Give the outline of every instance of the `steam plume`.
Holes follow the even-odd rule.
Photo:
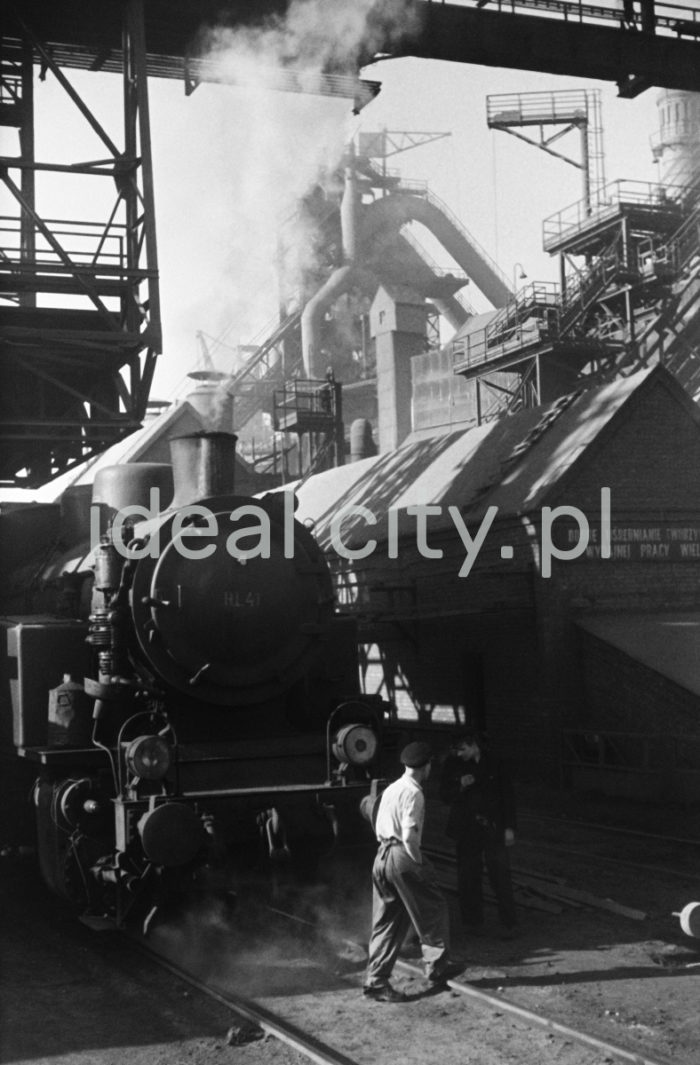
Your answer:
[[[370,54],[374,46],[367,27],[367,15],[375,5],[369,0],[294,0],[283,18],[272,19],[262,26],[235,29],[210,27],[203,33],[199,48],[222,81],[230,81],[246,88],[202,87],[194,95],[206,93],[218,112],[213,149],[227,163],[225,185],[217,196],[212,182],[206,192],[206,218],[201,226],[191,305],[175,309],[180,324],[194,335],[201,328],[214,335],[227,331],[231,337],[246,343],[272,323],[279,309],[275,268],[279,221],[293,213],[300,198],[324,175],[335,171],[351,133],[351,101],[345,98],[267,91],[279,68],[294,68],[309,90],[321,71],[355,72],[359,54]],[[387,21],[393,19],[398,31],[408,23],[410,4],[405,0],[397,0],[382,8],[382,39],[388,38]],[[300,275],[311,268],[312,244],[301,220],[296,223],[297,250],[293,258]],[[237,368],[230,362],[217,368],[229,372]],[[185,209],[182,224],[189,222]]]

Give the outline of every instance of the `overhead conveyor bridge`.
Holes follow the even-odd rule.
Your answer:
[[[211,28],[234,30],[283,20],[291,0],[113,0],[109,4],[85,0],[18,0],[4,8],[0,61],[0,124],[18,133],[19,151],[0,158],[0,175],[15,212],[4,219],[0,353],[3,374],[0,409],[0,483],[33,487],[100,451],[139,425],[146,410],[156,359],[162,348],[147,78],[178,78],[188,94],[203,80],[235,83],[241,72],[227,76],[208,52]],[[259,73],[258,87],[347,97],[356,111],[375,95],[379,83],[357,77],[363,67],[380,79],[382,58],[410,56],[536,71],[617,82],[622,95],[632,96],[651,85],[700,92],[700,12],[692,1],[670,3],[639,0],[626,4],[572,0],[467,0],[463,4],[414,0],[398,19],[395,7],[379,0],[368,9],[364,41],[346,61],[309,75],[289,66]],[[34,151],[35,70],[56,79],[101,141],[97,161],[38,159]],[[38,174],[53,172],[115,185],[115,203],[105,219],[43,217],[34,192]],[[124,83],[124,115],[116,133],[105,128],[65,75],[70,69],[120,73]],[[76,252],[76,241],[86,249],[85,226],[100,225],[88,262]],[[65,308],[65,296],[81,305]]]
[[[401,39],[387,42],[386,57],[405,55],[595,79],[617,83],[621,96],[633,97],[651,85],[700,92],[700,12],[692,0],[671,3],[637,0],[632,5],[614,1],[584,4],[581,0],[478,0],[467,3],[444,3],[433,0],[418,0],[414,6],[416,20]],[[629,19],[624,12],[630,6],[634,11]]]

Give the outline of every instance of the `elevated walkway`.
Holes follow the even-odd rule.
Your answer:
[[[617,182],[605,189],[601,200],[592,207],[583,200],[545,222],[550,248],[557,248],[567,265],[574,266],[574,256],[586,256],[586,264],[567,276],[563,295],[557,286],[536,283],[521,290],[509,304],[480,327],[469,330],[453,345],[454,372],[476,383],[480,421],[553,398],[556,390],[569,391],[617,374],[627,374],[658,362],[672,371],[691,395],[700,396],[700,207],[696,191],[689,187],[662,187],[633,182]],[[499,402],[491,402],[485,415],[482,390],[501,395]],[[516,375],[505,387],[502,374]]]
[[[603,340],[596,336],[566,335],[561,327],[562,304],[558,286],[548,282],[534,282],[520,290],[509,304],[482,325],[476,322],[474,330],[467,329],[451,346],[454,373],[466,380],[476,382],[476,423],[481,424],[517,410],[537,406],[575,389],[582,375],[594,366],[597,373],[609,369],[625,351],[625,344]]]
[[[595,201],[606,183],[603,138],[601,94],[599,89],[586,90],[555,90],[544,92],[488,95],[487,100],[487,127],[506,132],[579,169],[583,179],[584,196],[587,202]],[[578,158],[563,151],[562,139],[573,132],[579,142]]]
[[[358,110],[376,96],[380,87],[379,83],[358,78],[354,70],[330,72],[298,70],[280,67],[257,68],[254,75],[230,69],[217,58],[203,55],[203,28],[209,26],[232,30],[252,22],[249,5],[236,0],[179,0],[174,12],[172,0],[147,0],[143,5],[146,74],[150,77],[182,80],[189,96],[200,83],[221,83],[291,92],[340,97],[353,101]],[[86,0],[54,0],[49,5],[42,0],[23,0],[18,6],[24,23],[49,44],[54,61],[62,68],[121,73],[124,61],[121,5],[95,5]],[[284,13],[285,4],[259,0],[260,20]],[[22,32],[13,28],[19,39]]]
[[[700,13],[692,0],[680,0],[676,2],[637,3],[631,15],[626,14],[622,3],[615,0],[604,0],[582,3],[577,0],[484,0],[499,12],[526,13],[535,16],[545,13],[549,16],[584,25],[608,25],[612,23],[622,28],[636,30],[693,37],[700,35]]]
[[[693,0],[670,3],[638,3],[628,19],[621,5],[610,2],[584,3],[579,0],[487,0],[482,6],[468,7],[455,3],[419,3],[426,13],[415,28],[407,31],[402,38],[386,41],[379,50],[391,56],[410,55],[449,61],[526,70],[616,82],[621,96],[633,97],[651,86],[700,91],[698,22],[700,14]]]
[[[683,202],[691,190],[682,186],[669,186],[633,181],[617,181],[606,185],[593,205],[580,201],[547,218],[543,224],[543,248],[552,254],[557,253],[599,255],[610,241],[611,230],[620,226],[623,221],[630,227],[647,233],[670,234],[677,229],[684,216]]]
[[[604,0],[589,3],[578,0],[492,0],[482,8],[417,0],[416,31],[397,40],[395,21],[374,18],[366,54],[358,56],[358,68],[368,64],[376,54],[406,54],[612,80],[631,72],[653,79],[648,83],[692,90],[700,87],[697,57],[700,14],[693,0],[656,3],[653,22],[637,8],[633,22],[625,21],[620,5]],[[118,5],[98,6],[82,0],[22,0],[22,15],[51,46],[57,62],[66,67],[88,70],[122,70],[121,16]],[[178,0],[176,18],[171,0],[149,0],[145,6],[148,76],[179,78],[191,86],[208,77],[207,67],[200,68],[193,45],[203,24],[232,29],[250,22],[251,4],[236,0]],[[317,88],[352,96],[352,70],[311,78]],[[289,2],[259,0],[260,17],[283,16]],[[286,82],[300,80],[300,73],[292,71]],[[542,42],[539,48],[530,47],[535,37]],[[590,49],[590,41],[603,47]]]

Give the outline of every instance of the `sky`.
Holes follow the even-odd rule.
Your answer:
[[[364,76],[382,81],[381,94],[353,119],[347,101],[272,92],[253,95],[239,89],[215,85],[202,86],[187,100],[171,84],[158,83],[151,95],[159,251],[166,351],[154,386],[166,395],[201,351],[195,338],[198,329],[215,338],[225,333],[226,343],[248,344],[276,315],[275,242],[277,218],[287,216],[320,164],[333,162],[349,138],[361,130],[448,132],[451,136],[390,158],[388,162],[408,179],[425,179],[500,266],[509,280],[523,272],[513,267],[519,262],[530,279],[557,280],[559,264],[542,250],[542,219],[582,198],[581,171],[501,131],[486,128],[486,98],[489,94],[600,88],[602,100],[607,179],[656,180],[648,139],[656,127],[656,90],[632,101],[617,98],[615,87],[596,82],[407,58],[379,63],[365,69]],[[556,147],[579,159],[577,134],[569,134]],[[231,352],[209,345],[220,370]],[[451,265],[448,254],[428,248],[440,266]],[[465,295],[479,305],[479,295],[470,290]]]
[[[225,347],[207,342],[217,369],[230,370],[235,345],[252,343],[273,321],[277,312],[275,257],[278,221],[293,211],[296,200],[315,179],[319,166],[332,166],[340,157],[345,143],[360,130],[448,132],[450,136],[388,160],[406,178],[425,179],[511,279],[557,280],[558,264],[542,251],[542,219],[582,198],[580,171],[486,124],[486,98],[489,94],[600,88],[601,92],[607,179],[656,180],[648,139],[656,128],[656,88],[631,101],[617,98],[615,85],[508,70],[408,58],[378,62],[362,71],[365,77],[382,82],[381,94],[354,118],[347,100],[203,83],[189,98],[180,82],[151,78],[149,89],[164,346],[151,397],[170,399],[203,357],[198,332],[225,339]],[[36,86],[37,159],[47,161],[105,157],[105,151],[50,75]],[[96,192],[94,178],[78,180],[53,176],[40,178],[38,209],[47,217],[84,217],[89,210],[101,219],[114,191],[107,179]],[[67,70],[66,75],[113,134],[118,137],[121,119],[121,77]],[[572,133],[555,146],[578,158],[578,141]],[[12,131],[0,129],[3,153],[13,154]],[[452,264],[446,253],[429,248],[440,266]],[[481,310],[479,294],[470,288],[465,293]],[[241,51],[250,53],[251,42],[245,41]]]

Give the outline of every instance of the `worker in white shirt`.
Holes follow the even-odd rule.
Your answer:
[[[404,775],[386,788],[381,797],[375,824],[379,847],[372,871],[373,891],[372,931],[369,946],[369,960],[364,982],[364,994],[379,1001],[394,1002],[406,1001],[406,996],[391,985],[389,979],[406,934],[412,925],[419,939],[427,978],[432,984],[440,985],[463,968],[449,959],[449,917],[446,901],[438,884],[433,866],[421,853],[421,844],[425,812],[424,784],[430,775],[432,752],[427,743],[413,742],[401,752],[401,761],[405,768]]]

